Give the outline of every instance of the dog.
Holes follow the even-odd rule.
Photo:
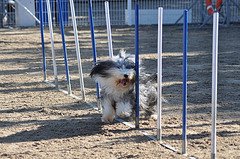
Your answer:
[[[136,97],[135,94],[135,77],[136,73],[135,66],[135,57],[130,54],[126,54],[126,52],[121,49],[119,55],[115,56],[108,60],[98,62],[92,69],[90,75],[92,79],[100,85],[101,91],[101,104],[103,108],[101,121],[105,123],[112,123],[116,117],[127,118],[134,118],[135,110],[136,109],[135,102]],[[140,86],[140,113],[144,115],[144,116],[148,118],[156,112],[157,98],[157,88],[150,84],[152,80],[148,81],[150,75],[144,73],[144,72],[140,71],[140,82],[139,80]]]

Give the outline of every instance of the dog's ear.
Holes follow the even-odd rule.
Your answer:
[[[92,77],[96,75],[98,75],[102,77],[107,77],[109,75],[108,70],[114,67],[115,67],[115,63],[113,61],[109,60],[106,61],[98,62],[92,69],[90,73],[91,78]]]
[[[104,69],[104,65],[100,62],[98,62],[92,69],[90,73],[91,78],[96,75],[99,74],[101,74],[102,73]]]

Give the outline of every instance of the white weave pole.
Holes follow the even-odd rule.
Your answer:
[[[16,2],[23,8],[28,12],[26,13],[29,13],[40,25],[40,22],[38,18],[26,7],[18,0],[15,0],[15,2]]]
[[[157,49],[158,55],[158,77],[157,75],[158,81],[158,92],[157,109],[157,115],[158,113],[157,120],[157,140],[162,140],[162,127],[161,123],[162,119],[162,35],[163,17],[163,9],[164,8],[160,7],[158,9],[158,51]]]
[[[69,0],[70,2],[71,14],[72,18],[72,22],[74,31],[74,35],[76,48],[76,52],[78,64],[78,68],[80,81],[80,85],[82,93],[83,98],[84,102],[86,100],[85,95],[85,89],[84,84],[83,73],[82,68],[81,57],[79,44],[78,35],[78,31],[76,21],[75,10],[73,0]]]
[[[212,123],[211,140],[211,159],[215,159],[216,157],[216,127],[217,109],[217,81],[218,63],[218,33],[219,27],[218,29],[219,23],[219,13],[215,12],[213,15],[213,31],[212,56],[213,56],[212,59]]]
[[[109,6],[109,2],[107,1],[105,1],[105,9],[106,23],[107,28],[108,40],[109,53],[109,57],[113,58],[111,57],[113,57],[113,52],[112,39],[111,26],[110,21]]]
[[[47,7],[48,21],[50,34],[51,42],[52,59],[53,63],[53,67],[55,82],[55,87],[58,88],[58,79],[57,70],[56,57],[54,49],[54,37],[53,32],[52,17],[50,3],[50,1],[48,0],[46,0]]]

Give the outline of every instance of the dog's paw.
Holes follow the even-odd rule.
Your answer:
[[[112,123],[113,122],[115,117],[113,116],[105,116],[101,117],[102,122],[105,123]]]

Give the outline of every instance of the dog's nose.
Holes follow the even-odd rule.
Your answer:
[[[123,75],[125,76],[123,77],[128,78],[128,75],[126,74]]]

